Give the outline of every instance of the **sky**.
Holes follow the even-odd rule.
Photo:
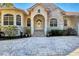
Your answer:
[[[56,5],[65,11],[74,12],[79,12],[79,3],[56,3]],[[15,5],[14,3],[15,7],[25,10],[29,8],[35,4],[31,3],[15,3]]]

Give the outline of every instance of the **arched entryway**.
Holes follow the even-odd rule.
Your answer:
[[[34,30],[44,30],[44,16],[43,16],[39,14],[35,16],[34,17]]]
[[[45,23],[45,19],[43,15],[37,14],[36,16],[35,14],[33,21],[34,19],[34,35],[38,35],[39,36],[44,34]],[[39,34],[36,34],[37,33]]]

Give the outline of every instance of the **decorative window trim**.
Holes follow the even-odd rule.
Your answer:
[[[27,20],[27,27],[30,27],[31,25],[31,19],[29,17]]]
[[[51,20],[50,18],[50,27],[57,27],[57,19],[56,18],[52,18]]]
[[[14,25],[14,16],[11,14],[6,14],[3,16],[4,22],[3,20],[4,24],[5,25]]]
[[[16,15],[16,25],[21,26],[21,15]]]

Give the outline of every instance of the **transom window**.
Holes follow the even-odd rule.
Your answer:
[[[27,26],[30,27],[31,25],[31,21],[29,17],[27,20]]]
[[[67,20],[64,20],[64,26],[67,26]]]
[[[53,18],[50,20],[50,26],[58,27],[57,26],[57,19]]]
[[[21,25],[21,16],[20,15],[16,15],[16,25]]]
[[[14,18],[12,14],[5,14],[4,17],[4,25],[13,25],[14,23]]]

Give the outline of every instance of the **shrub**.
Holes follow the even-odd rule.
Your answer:
[[[0,28],[0,32],[2,28],[2,27],[1,25]]]
[[[77,34],[76,30],[71,28],[66,29],[68,30],[52,30],[48,32],[47,31],[47,36],[76,36]]]
[[[74,36],[78,34],[77,33],[75,29],[69,28],[68,29],[64,31],[63,35],[69,36],[74,35]]]
[[[31,35],[31,29],[30,28],[26,28],[25,32],[25,36],[26,34],[29,38]]]
[[[52,30],[48,32],[47,35],[48,36],[62,36],[64,31],[65,30]]]
[[[9,36],[16,36],[16,32],[17,34],[16,29],[18,27],[14,26],[5,26],[7,27],[3,27],[4,32]]]
[[[0,37],[6,36],[5,35],[5,33],[0,31]]]
[[[26,33],[31,34],[31,29],[26,29]]]

